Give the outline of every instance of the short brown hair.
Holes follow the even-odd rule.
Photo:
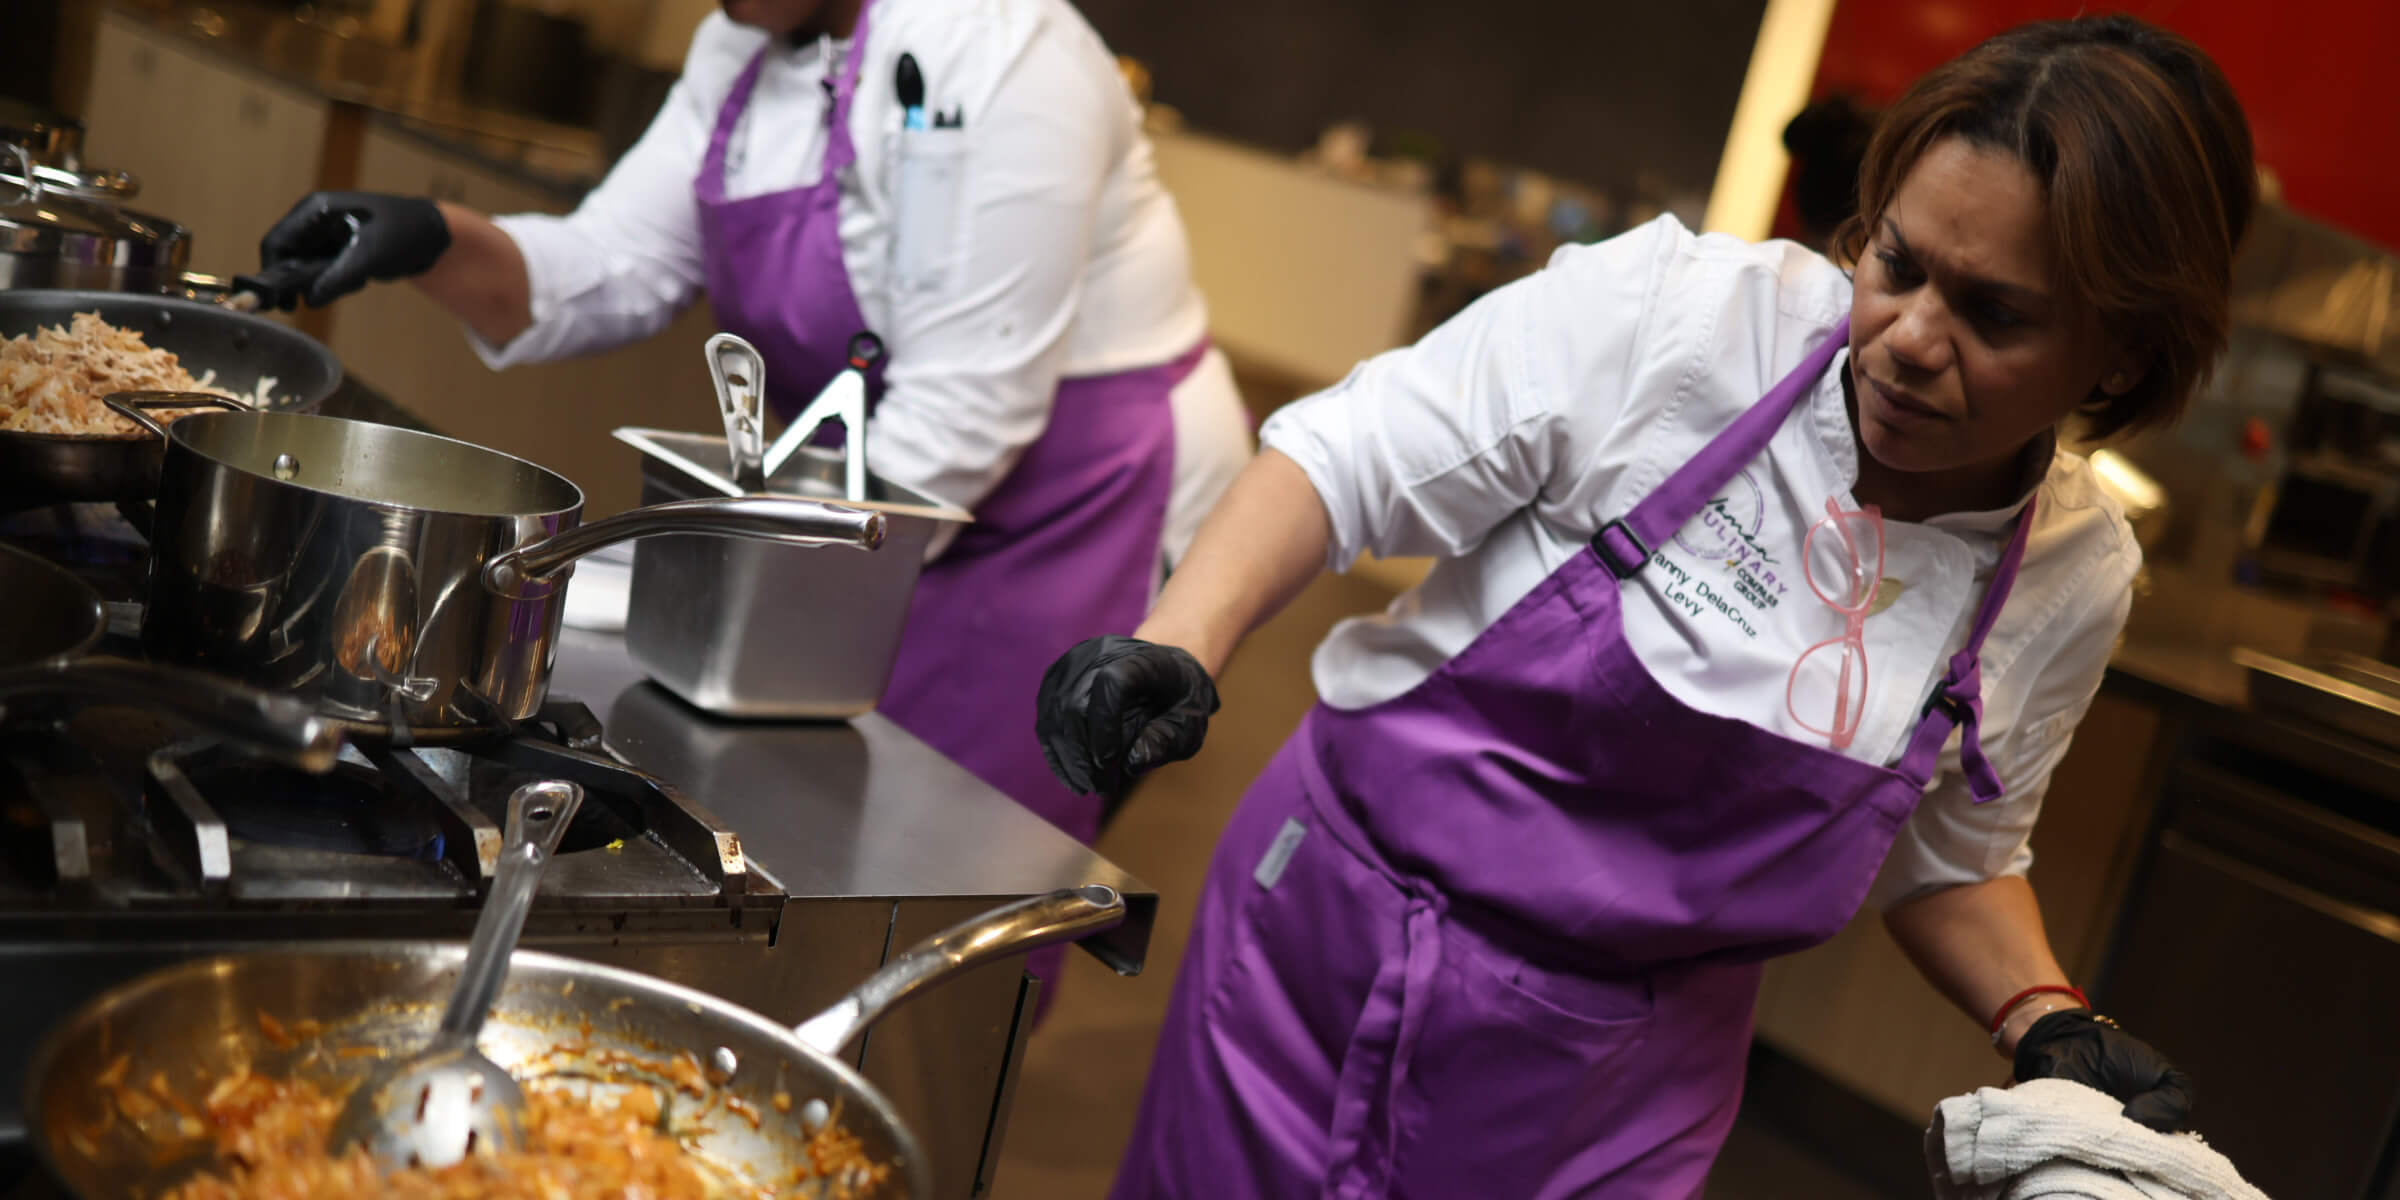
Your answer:
[[[1930,145],[1951,136],[2018,157],[2044,186],[2055,267],[2067,292],[2150,359],[2141,381],[2123,396],[2097,392],[2079,409],[2095,439],[2172,421],[2211,372],[2227,344],[2232,263],[2257,203],[2252,141],[2245,117],[2225,77],[2205,52],[2178,36],[2124,15],[2027,24],[1999,35],[1926,75],[1883,115],[1861,166],[1858,209],[1834,235],[1833,255],[1844,264],[1856,264],[1899,185]]]

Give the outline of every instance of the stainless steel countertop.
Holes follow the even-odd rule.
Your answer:
[[[2149,690],[2156,698],[2180,700],[2215,706],[2238,712],[2249,708],[2247,671],[2231,659],[2231,646],[2128,639],[2112,654],[2107,679],[2111,686],[2133,685],[2137,690]]]
[[[1157,908],[1156,892],[876,713],[845,722],[736,722],[705,715],[640,676],[617,635],[569,629],[561,637],[551,694],[583,700],[602,719],[611,751],[676,786],[742,836],[744,855],[784,887],[793,899],[1014,898],[1095,882],[1115,887],[1126,896],[1129,914],[1121,929],[1083,944],[1118,971],[1140,968]]]

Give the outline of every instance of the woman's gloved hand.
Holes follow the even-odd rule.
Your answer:
[[[1067,651],[1045,673],[1038,693],[1035,731],[1051,770],[1077,794],[1119,795],[1138,776],[1167,763],[1189,758],[1201,749],[1209,717],[1220,707],[1216,689],[1206,670],[1190,654],[1178,648],[1114,635],[1086,640]]]
[[[2084,1009],[2067,1009],[2044,1015],[2028,1028],[2015,1047],[2014,1076],[2019,1083],[2040,1078],[2061,1078],[2102,1090],[2124,1102],[2124,1116],[2160,1132],[2174,1132],[2187,1121],[2192,1103],[2191,1080],[2150,1045],[2126,1033],[2109,1019]]]
[[[427,198],[358,192],[318,192],[305,197],[268,231],[261,243],[262,274],[237,281],[248,288],[258,279],[272,280],[275,286],[258,290],[263,305],[287,310],[301,299],[320,307],[363,287],[370,280],[406,279],[430,269],[450,245],[451,233],[435,202]]]

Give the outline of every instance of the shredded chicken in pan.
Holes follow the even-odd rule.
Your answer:
[[[142,432],[136,425],[105,408],[104,397],[113,392],[147,390],[209,391],[262,408],[271,398],[275,379],[262,378],[249,396],[236,395],[215,385],[213,370],[195,379],[172,352],[149,346],[138,331],[114,326],[94,313],[77,313],[67,327],[43,327],[32,334],[0,339],[0,430],[40,433],[135,437]],[[165,410],[160,416],[168,420],[195,410]]]
[[[364,1147],[336,1157],[326,1149],[343,1097],[305,1079],[268,1077],[242,1069],[217,1080],[198,1106],[175,1096],[161,1075],[140,1083],[121,1057],[97,1080],[114,1097],[110,1122],[120,1119],[162,1142],[206,1141],[216,1152],[212,1167],[166,1192],[160,1200],[311,1200],[322,1197],[382,1196],[408,1200],[768,1200],[797,1194],[834,1200],[871,1200],[890,1176],[890,1166],[872,1163],[835,1114],[809,1139],[806,1161],[788,1179],[761,1181],[738,1178],[692,1150],[683,1138],[697,1132],[692,1119],[740,1119],[757,1128],[763,1118],[750,1106],[716,1091],[691,1054],[655,1061],[618,1054],[592,1055],[577,1045],[555,1051],[659,1082],[614,1090],[613,1098],[594,1098],[560,1077],[523,1079],[527,1102],[525,1146],[515,1151],[478,1155],[452,1166],[381,1173]],[[322,1032],[312,1021],[290,1029],[261,1013],[261,1025],[278,1045],[297,1044]],[[789,1098],[779,1093],[773,1107],[788,1113]]]

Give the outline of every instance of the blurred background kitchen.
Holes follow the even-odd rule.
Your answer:
[[[2113,448],[2102,463],[2149,549],[2149,565],[2116,668],[2050,794],[2034,867],[2057,951],[2097,998],[2199,1078],[2198,1127],[2275,1196],[2400,1198],[2400,1022],[2400,683],[2400,361],[2400,123],[2390,117],[2388,48],[2400,44],[2400,4],[2325,0],[2301,15],[2241,0],[2128,0],[2125,9],[2191,36],[2218,58],[2249,108],[2269,202],[2240,262],[2235,347],[2210,390],[2179,428]],[[1864,123],[1918,74],[2012,23],[2076,12],[2074,0],[1679,0],[1671,5],[1520,0],[1081,0],[1146,106],[1159,164],[1187,222],[1214,329],[1260,416],[1426,329],[1567,243],[1599,239],[1667,211],[1696,228],[1817,240],[1840,212]],[[0,51],[0,126],[57,169],[138,179],[125,205],[181,227],[191,269],[225,275],[255,267],[257,239],[297,196],[321,187],[432,194],[490,211],[567,210],[642,130],[672,82],[707,0],[9,0]],[[1224,722],[1200,759],[1156,776],[1117,817],[1099,848],[1165,897],[1147,975],[1134,981],[1077,980],[1027,1055],[994,1188],[1002,1196],[1101,1196],[1123,1139],[1208,851],[1234,800],[1311,700],[1306,651],[1339,616],[1383,606],[1424,564],[1383,561],[1314,584],[1228,671]],[[1934,1101],[2005,1075],[1976,1029],[1928,990],[1871,919],[1769,973],[1746,1117],[1711,1187],[1717,1196],[1924,1196],[1917,1132]],[[488,373],[450,322],[411,288],[381,288],[295,318],[370,383],[436,429],[540,461],[583,482],[597,515],[635,502],[635,459],[607,431],[628,424],[695,428],[711,410],[698,344],[713,327],[703,304],[664,336],[585,362]],[[2272,1056],[2228,1031],[2306,1013]]]

